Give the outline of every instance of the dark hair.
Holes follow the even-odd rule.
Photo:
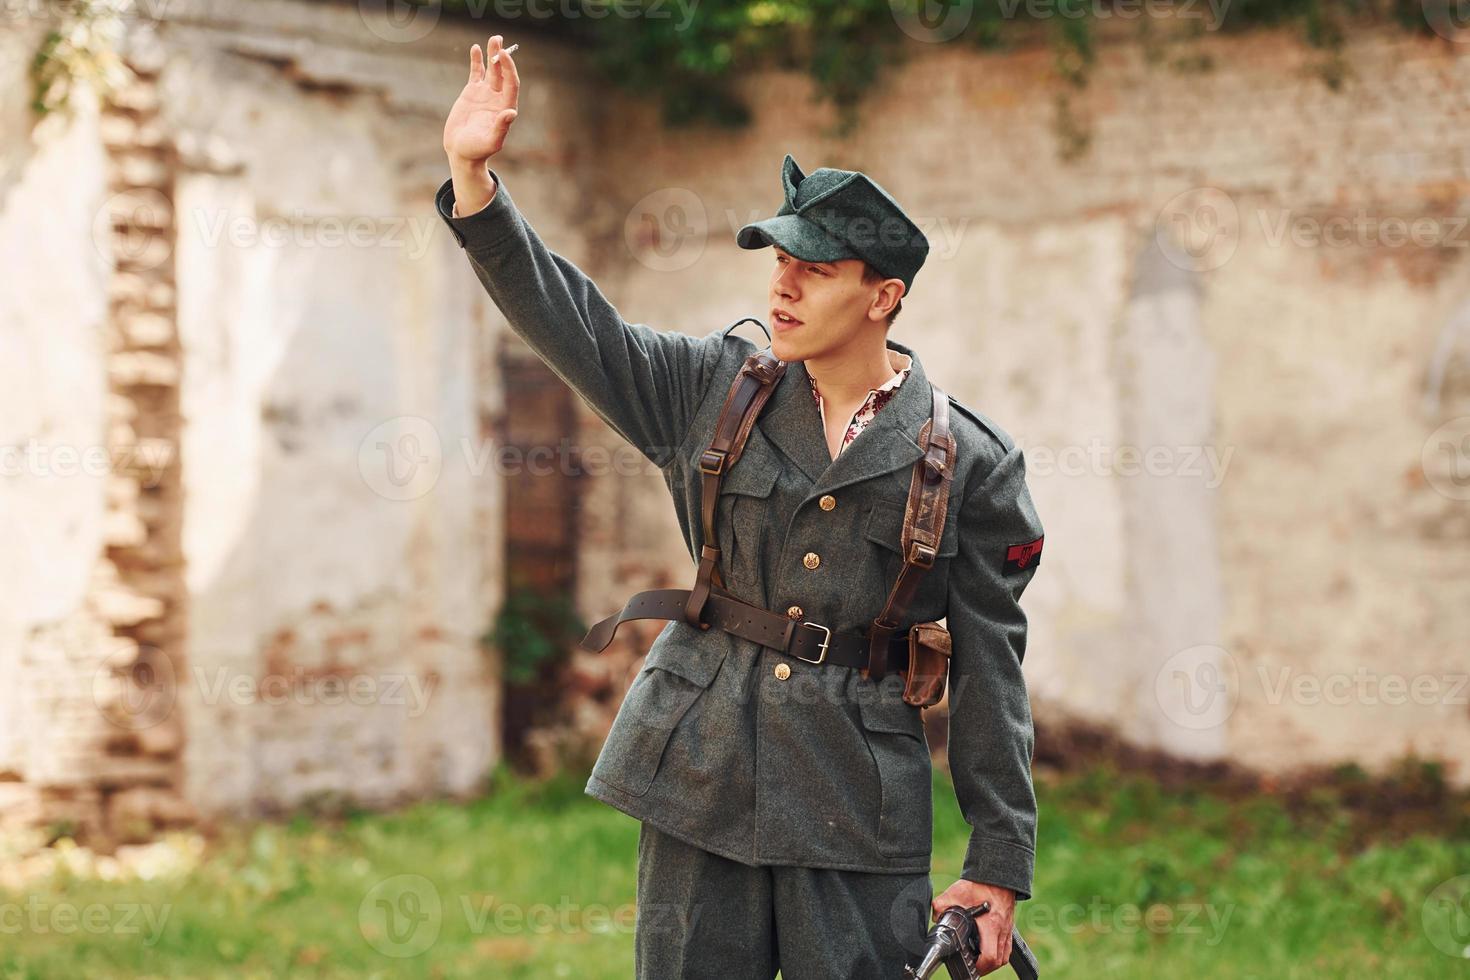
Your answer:
[[[863,284],[870,283],[880,279],[890,278],[882,275],[868,263],[864,260],[862,279]],[[891,326],[901,311],[903,301],[901,297],[887,316],[887,325]]]

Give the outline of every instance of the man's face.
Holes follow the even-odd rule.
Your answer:
[[[875,329],[886,334],[886,315],[869,316],[885,280],[876,279],[868,283],[862,283],[863,262],[859,259],[845,259],[832,262],[816,263],[799,260],[779,247],[773,246],[775,262],[770,285],[772,354],[782,361],[796,361],[827,354],[849,343],[862,329]],[[801,321],[798,325],[782,321],[777,309]]]

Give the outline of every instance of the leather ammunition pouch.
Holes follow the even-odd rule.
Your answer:
[[[915,624],[909,631],[908,660],[905,685],[902,696],[906,703],[920,707],[931,706],[941,700],[945,691],[951,652],[951,638],[948,630],[938,622]]]

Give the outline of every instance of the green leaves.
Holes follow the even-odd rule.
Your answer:
[[[588,627],[579,617],[570,597],[565,595],[545,596],[525,587],[510,590],[491,628],[482,639],[483,644],[497,648],[503,655],[507,683],[528,684],[536,680],[542,665],[560,658],[581,639]]]

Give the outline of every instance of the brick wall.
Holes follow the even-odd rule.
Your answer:
[[[1049,551],[1024,602],[1033,628],[1026,668],[1039,718],[1098,721],[1139,744],[1276,771],[1351,759],[1376,769],[1413,750],[1454,763],[1470,748],[1464,649],[1470,578],[1461,422],[1470,414],[1470,279],[1462,232],[1470,64],[1456,47],[1385,30],[1349,38],[1347,83],[1334,92],[1313,73],[1322,56],[1275,32],[1192,42],[1214,70],[1180,72],[1125,41],[1107,43],[1075,110],[1093,129],[1084,155],[1062,159],[1048,50],[981,55],[956,45],[918,45],[865,106],[859,131],[839,140],[803,76],[767,70],[744,79],[757,118],[747,132],[665,131],[652,102],[608,94],[570,47],[538,33],[522,54],[522,114],[498,167],[540,235],[591,274],[628,319],[697,335],[764,311],[769,254],[735,248],[734,230],[778,206],[780,159],[866,170],[893,192],[928,232],[934,249],[894,330],[949,392],[996,419],[1024,444]],[[499,756],[499,664],[478,643],[506,587],[505,481],[486,452],[508,428],[501,344],[517,345],[432,211],[431,193],[447,175],[439,142],[444,113],[463,81],[464,52],[485,28],[446,20],[412,44],[369,38],[351,6],[193,0],[129,41],[138,83],[66,124],[7,126],[0,180],[0,245],[9,278],[0,303],[17,356],[0,357],[0,444],[104,449],[117,462],[90,478],[32,462],[0,481],[0,523],[13,545],[0,598],[0,664],[16,682],[0,692],[0,817],[84,823],[124,836],[197,813],[264,812],[349,796],[368,802],[471,789]],[[693,570],[659,474],[582,477],[575,491],[525,497],[574,501],[575,600],[590,623],[642,588],[686,584]],[[549,758],[598,741],[657,624],[625,627],[609,656],[573,655],[569,729],[532,735]],[[44,24],[0,37],[11,85],[0,87],[0,118],[25,122],[23,65]],[[577,402],[577,450],[619,445]],[[327,244],[324,220],[361,220],[368,244]],[[1400,225],[1420,228],[1420,244],[1385,243]]]
[[[1470,608],[1470,516],[1463,492],[1465,416],[1470,416],[1470,330],[1466,330],[1470,66],[1463,47],[1390,30],[1353,35],[1343,55],[1352,72],[1336,92],[1316,73],[1323,56],[1284,31],[1206,38],[1183,49],[1215,65],[1205,72],[1155,65],[1137,43],[1108,43],[1074,109],[1093,129],[1087,153],[1065,161],[1055,123],[1049,50],[980,56],[957,44],[919,45],[862,112],[864,125],[847,141],[822,135],[830,119],[799,74],[751,74],[744,90],[759,112],[749,133],[666,133],[651,106],[619,104],[619,138],[598,177],[602,242],[623,261],[610,287],[629,318],[696,333],[764,309],[768,255],[734,247],[734,230],[778,207],[780,159],[867,171],[896,196],[930,235],[932,253],[894,330],[949,392],[996,419],[1026,446],[1034,496],[1048,532],[1047,562],[1024,600],[1033,627],[1026,667],[1039,719],[1100,721],[1131,741],[1192,758],[1227,759],[1273,771],[1352,760],[1376,770],[1409,752],[1441,759],[1460,783],[1470,730],[1464,637]],[[656,215],[669,200],[698,203],[682,263],[623,244],[628,215]],[[673,516],[658,514],[622,540],[678,540]]]

